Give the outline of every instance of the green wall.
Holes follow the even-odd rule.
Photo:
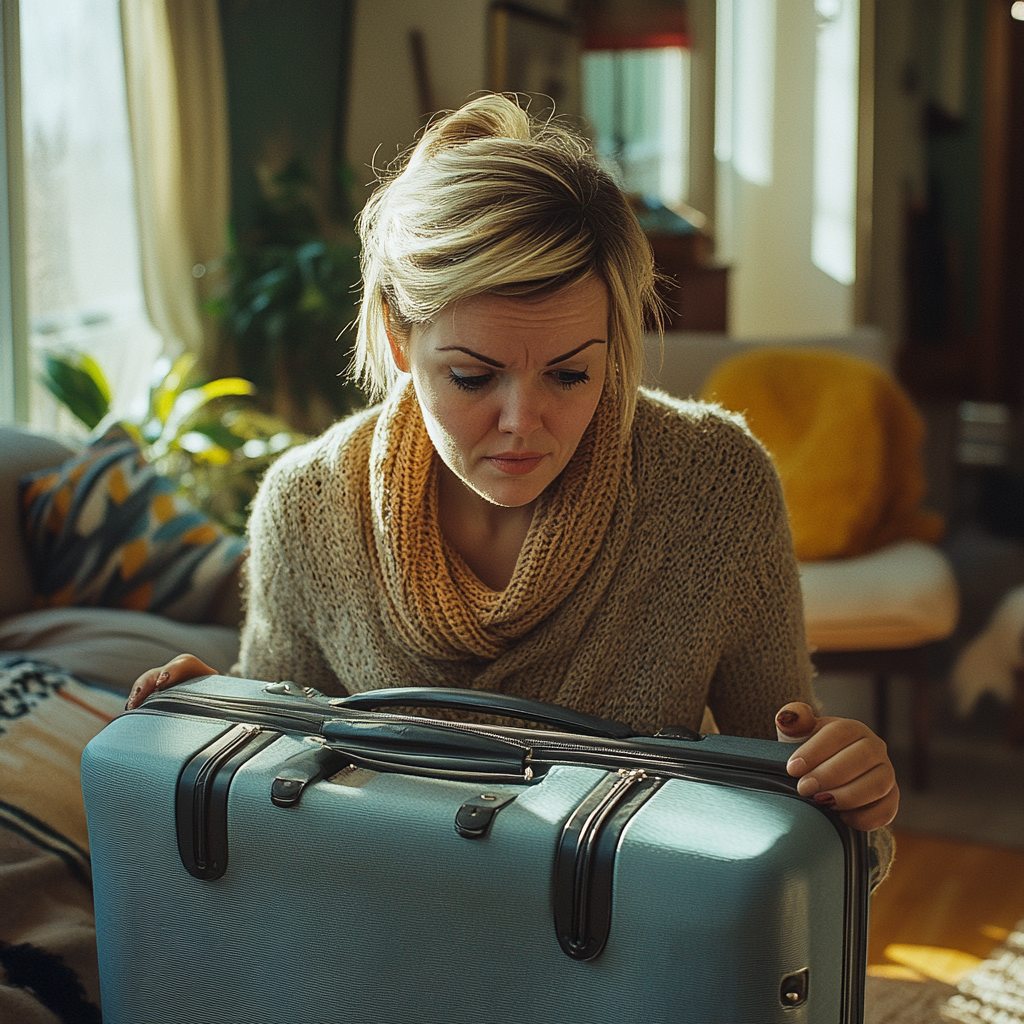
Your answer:
[[[259,188],[254,167],[268,155],[268,144],[276,142],[275,150],[289,148],[312,168],[327,172],[343,155],[350,55],[353,0],[220,0],[230,127],[232,203],[232,224],[239,231],[251,223]]]

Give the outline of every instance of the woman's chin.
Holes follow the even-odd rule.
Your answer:
[[[474,492],[492,505],[513,509],[528,506],[535,502],[551,482],[547,474],[530,474],[526,476],[508,477],[496,480],[492,479],[483,480],[479,479],[462,481]]]

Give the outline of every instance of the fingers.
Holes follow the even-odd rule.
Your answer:
[[[216,670],[207,665],[198,658],[189,654],[181,654],[166,664],[143,673],[134,683],[125,706],[127,711],[135,709],[154,692],[159,691],[196,677],[218,674]]]
[[[787,742],[802,742],[787,762],[787,772],[798,779],[798,793],[826,808],[836,810],[847,824],[860,829],[878,828],[891,822],[898,809],[899,791],[885,743],[863,723],[850,719],[824,717],[807,721],[802,709],[808,705],[792,704],[782,709],[777,717],[777,729],[781,737],[788,732]],[[796,719],[786,714],[787,710],[797,713]]]
[[[891,823],[895,817],[899,807],[899,787],[894,783],[892,790],[879,800],[851,811],[842,812],[839,817],[848,825],[853,828],[868,831],[882,827]]]
[[[776,716],[777,737],[780,742],[793,743],[800,743],[812,734],[818,721],[809,705],[803,702],[791,702],[783,707]]]

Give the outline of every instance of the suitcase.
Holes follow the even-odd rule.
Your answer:
[[[866,962],[868,862],[867,837],[798,795],[784,765],[793,748],[781,743],[667,730],[655,737],[636,737],[624,726],[523,699],[474,691],[426,689],[386,690],[335,700],[299,686],[212,676],[159,693],[103,730],[86,748],[81,768],[93,868],[103,1018],[109,1024],[148,1022],[343,1022],[347,1024],[583,1024],[862,1022]],[[485,724],[499,714],[520,724]]]

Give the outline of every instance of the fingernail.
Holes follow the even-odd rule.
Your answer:
[[[169,672],[165,671],[161,672],[156,681],[157,686],[168,681],[169,679]]]
[[[805,760],[800,757],[793,757],[787,763],[787,770],[791,773],[804,773],[807,769],[807,765]]]
[[[835,804],[836,800],[833,794],[826,792],[824,793],[817,793],[813,798],[816,803],[824,807],[831,807]]]
[[[786,727],[793,725],[798,721],[800,716],[797,712],[790,710],[785,710],[779,712],[776,718],[777,723],[781,726]]]
[[[801,777],[796,788],[800,796],[807,798],[812,796],[820,791],[820,784],[816,778],[812,775],[806,775]]]

